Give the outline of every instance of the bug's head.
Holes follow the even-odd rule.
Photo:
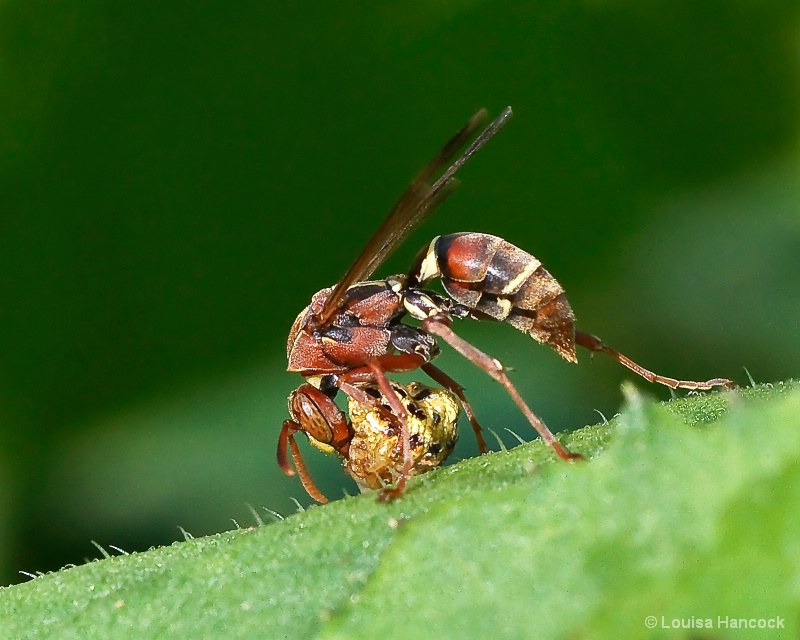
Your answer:
[[[319,314],[332,290],[330,287],[318,291],[312,298],[311,303],[300,312],[293,323],[287,341],[287,358],[291,359],[291,355],[297,341],[298,334],[310,324],[314,323],[316,316]]]

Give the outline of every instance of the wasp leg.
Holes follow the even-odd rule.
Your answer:
[[[324,504],[328,502],[327,498],[317,489],[309,474],[294,436],[296,432],[301,430],[299,423],[292,420],[286,420],[283,424],[278,443],[277,460],[280,467],[286,475],[291,476],[298,475],[302,485],[310,497],[320,504]],[[290,451],[294,468],[291,467],[287,458],[287,444]]]
[[[371,396],[351,383],[378,382],[371,366],[362,366],[350,370],[337,376],[334,384],[347,395],[363,405],[371,406],[380,413],[381,417],[395,425],[400,427],[400,417],[386,410],[380,400]],[[425,361],[423,357],[417,354],[390,354],[379,357],[378,361],[383,372],[389,372],[393,373],[413,371],[420,368]]]
[[[377,363],[373,362],[368,365],[373,372],[377,384],[400,422],[400,439],[403,456],[403,465],[400,476],[394,488],[383,489],[378,495],[378,500],[382,502],[391,501],[402,495],[413,465],[410,440],[410,433],[408,424],[409,418],[408,412],[397,393],[391,386],[384,372]]]
[[[655,373],[642,367],[622,354],[604,344],[598,337],[581,332],[575,332],[575,343],[593,352],[600,352],[605,353],[630,370],[652,383],[662,384],[674,389],[680,388],[691,390],[710,390],[716,387],[731,389],[737,386],[735,382],[722,378],[716,378],[703,382],[695,381],[679,380],[663,376]]]
[[[382,373],[402,373],[414,371],[418,369],[426,362],[425,358],[418,354],[406,353],[399,353],[380,356],[372,361],[378,365]],[[366,365],[351,369],[344,373],[338,375],[339,380],[343,379],[348,382],[372,382],[378,380],[374,374],[374,369],[372,365]]]
[[[540,435],[546,444],[550,446],[558,456],[565,460],[582,459],[581,455],[570,452],[562,446],[542,420],[530,409],[505,373],[503,365],[497,360],[487,355],[453,332],[449,325],[449,319],[439,316],[433,316],[423,321],[422,325],[423,329],[440,337],[463,356],[482,369],[491,377],[504,386],[506,390],[530,423]]]
[[[394,488],[386,489],[380,492],[378,497],[379,501],[388,501],[396,499],[402,495],[413,466],[408,422],[409,418],[407,410],[386,376],[386,372],[406,372],[419,369],[426,359],[417,354],[389,354],[377,358],[366,365],[349,371],[339,376],[339,386],[344,391],[341,382],[375,382],[391,407],[392,411],[400,426],[400,440],[403,457],[403,464],[398,481]]]
[[[482,428],[475,416],[470,404],[465,396],[463,387],[446,373],[431,363],[429,362],[422,365],[421,369],[435,381],[453,393],[458,397],[473,428],[480,453],[486,453],[487,447],[482,434]]]
[[[299,430],[299,424],[293,421],[288,419],[284,421],[282,429],[279,436],[276,455],[278,465],[285,475],[292,476],[296,474],[295,470],[288,461],[287,455],[287,451],[289,440],[293,438],[293,433]]]

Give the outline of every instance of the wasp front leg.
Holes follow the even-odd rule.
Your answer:
[[[325,504],[329,501],[319,490],[314,483],[309,474],[294,436],[299,431],[303,431],[302,427],[298,422],[291,420],[285,420],[279,438],[277,454],[278,464],[287,476],[298,475],[303,487],[311,498],[321,504]],[[287,452],[287,445],[290,452],[294,468],[290,465],[286,456]]]
[[[389,405],[400,426],[400,441],[403,458],[403,463],[398,480],[394,488],[384,489],[379,495],[379,501],[388,501],[393,500],[401,496],[412,470],[414,462],[411,449],[408,411],[386,376],[386,372],[404,372],[416,370],[426,362],[425,356],[409,353],[383,355],[371,361],[365,366],[354,369],[339,376],[338,386],[344,390],[344,386],[351,382],[374,382]],[[372,404],[373,400],[366,402]]]

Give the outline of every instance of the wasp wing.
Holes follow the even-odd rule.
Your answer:
[[[409,187],[396,203],[387,217],[328,297],[317,318],[316,326],[321,327],[329,322],[341,305],[347,291],[354,283],[367,279],[405,238],[417,226],[449,196],[459,184],[453,176],[464,163],[503,127],[513,114],[508,106],[495,120],[491,122],[444,173],[431,185],[431,180],[476,133],[487,116],[486,109],[479,110],[463,128],[458,131],[412,181]]]

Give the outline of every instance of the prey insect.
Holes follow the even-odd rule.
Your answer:
[[[487,451],[482,430],[460,384],[431,362],[439,353],[438,337],[502,385],[532,426],[561,459],[570,460],[581,457],[567,450],[531,409],[506,374],[502,364],[453,332],[453,319],[503,320],[541,343],[550,346],[569,362],[577,362],[576,345],[593,352],[605,353],[650,382],[693,391],[735,386],[729,379],[715,378],[702,382],[670,378],[647,370],[601,341],[598,337],[575,330],[575,318],[562,287],[535,257],[499,237],[477,232],[437,236],[420,252],[408,274],[366,281],[394,249],[457,188],[456,172],[507,123],[513,114],[510,108],[481,130],[487,111],[478,111],[420,172],[337,285],[317,292],[293,323],[287,343],[288,370],[302,374],[307,380],[289,398],[290,418],[282,424],[276,459],[287,476],[297,474],[312,499],[325,502],[305,467],[295,436],[299,432],[339,453],[347,463],[356,431],[333,400],[339,391],[363,407],[371,407],[396,430],[397,459],[390,464],[395,486],[383,489],[378,497],[384,501],[401,495],[415,467],[408,408],[386,374],[420,370],[457,397],[472,426],[481,452]],[[447,296],[426,288],[437,277]],[[419,327],[405,323],[406,317],[418,321]],[[380,399],[368,389],[378,389]]]
[[[307,433],[310,444],[326,453],[335,453],[341,458],[344,469],[355,481],[362,491],[380,489],[393,484],[401,477],[405,458],[399,444],[401,428],[386,399],[375,383],[360,387],[380,404],[364,404],[350,398],[348,410],[350,423],[343,413],[336,417],[335,424],[347,423],[350,436],[336,447],[317,440]],[[393,381],[390,386],[407,410],[410,448],[413,461],[410,476],[422,474],[440,466],[451,454],[457,441],[457,423],[460,407],[456,396],[445,389],[412,382],[403,386]]]

